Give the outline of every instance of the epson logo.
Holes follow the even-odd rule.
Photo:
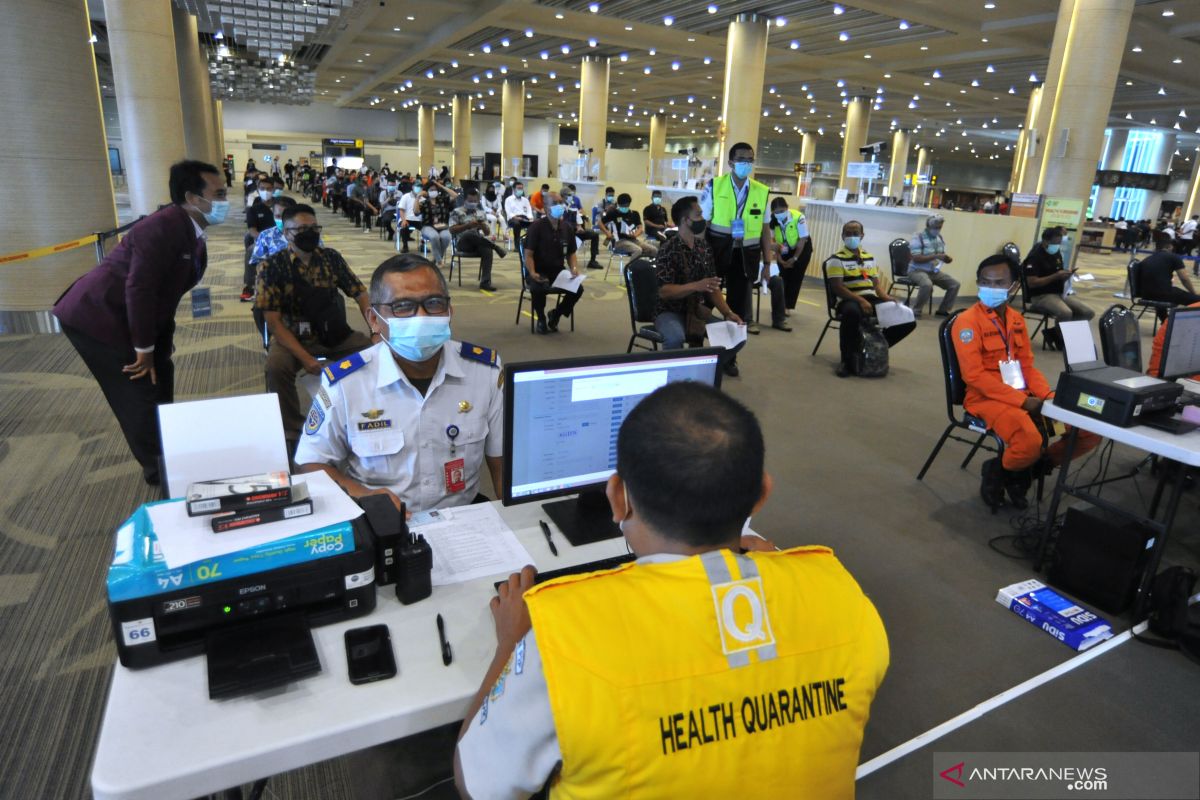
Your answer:
[[[244,595],[256,592],[266,591],[267,587],[265,584],[259,584],[251,586],[239,588],[238,593],[240,595]]]

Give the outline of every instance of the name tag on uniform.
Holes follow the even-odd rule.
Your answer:
[[[731,232],[734,239],[744,239],[745,231],[745,227],[744,220],[740,217],[732,220]]]
[[[1025,390],[1026,384],[1020,362],[1016,360],[1003,360],[999,362],[999,368],[1002,379],[1004,383],[1012,388],[1019,390]]]
[[[465,478],[465,462],[463,458],[459,458],[445,463],[444,467],[445,481],[445,485],[447,493],[455,493],[463,491],[466,487]]]
[[[209,287],[197,287],[191,291],[192,311],[192,317],[195,319],[212,316],[211,293]]]

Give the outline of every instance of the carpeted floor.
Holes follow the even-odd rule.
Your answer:
[[[943,390],[935,339],[937,321],[926,321],[892,353],[892,373],[883,381],[835,378],[836,335],[829,335],[815,358],[809,354],[826,317],[820,287],[810,282],[793,317],[793,334],[764,328],[741,356],[742,378],[725,381],[726,390],[755,410],[764,425],[776,491],[755,526],[782,544],[830,543],[879,605],[892,641],[892,668],[873,710],[862,758],[871,758],[1071,655],[1070,651],[1000,609],[993,600],[996,588],[1033,575],[1027,563],[1002,557],[986,545],[990,538],[1013,531],[1007,514],[991,516],[978,502],[978,464],[958,470],[963,451],[951,443],[922,484],[913,477],[945,423]],[[104,579],[115,527],[138,505],[155,497],[145,485],[94,382],[62,336],[0,337],[0,620],[0,798],[90,797],[88,775],[114,657],[104,599]],[[1125,646],[1120,669],[1101,672],[1107,686],[1093,690],[1060,681],[1018,714],[988,718],[990,742],[1020,741],[1031,750],[1196,749],[1194,721],[1200,706],[1186,662]],[[592,271],[577,312],[577,331],[532,338],[525,315],[514,325],[519,272],[511,254],[495,266],[496,293],[480,293],[469,280],[453,288],[455,338],[495,347],[507,361],[624,351],[630,334],[625,294],[615,277]],[[242,229],[231,223],[211,231],[207,285],[212,288],[214,314],[210,319],[192,320],[187,299],[179,310],[176,361],[178,399],[262,392],[264,355],[246,304],[239,303]],[[347,767],[338,759],[272,779],[268,798],[340,798],[346,796]],[[340,250],[364,281],[393,248],[322,210],[326,243]],[[928,753],[920,753],[862,783],[861,797],[928,797]],[[1083,268],[1098,278],[1080,293],[1099,312],[1112,303],[1124,280],[1123,256],[1084,255]],[[1132,696],[1149,681],[1156,685],[1146,704],[1130,703],[1100,730],[1064,710],[1067,704],[1100,702],[1096,696]],[[1168,561],[1199,562],[1197,499],[1186,494]],[[1147,493],[1148,477],[1113,494],[1136,504]],[[1053,380],[1062,366],[1059,354],[1038,352],[1038,362]],[[1113,469],[1135,465],[1140,454],[1119,449]],[[1149,320],[1142,351],[1149,355]]]

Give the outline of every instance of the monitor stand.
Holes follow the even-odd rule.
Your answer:
[[[574,547],[622,536],[618,525],[612,521],[612,511],[605,494],[601,489],[581,492],[577,498],[545,503],[541,507]]]

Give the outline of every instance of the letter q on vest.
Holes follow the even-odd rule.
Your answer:
[[[723,651],[726,655],[770,646],[776,643],[771,627],[761,577],[756,577],[716,584],[711,587],[715,606],[717,623]]]

